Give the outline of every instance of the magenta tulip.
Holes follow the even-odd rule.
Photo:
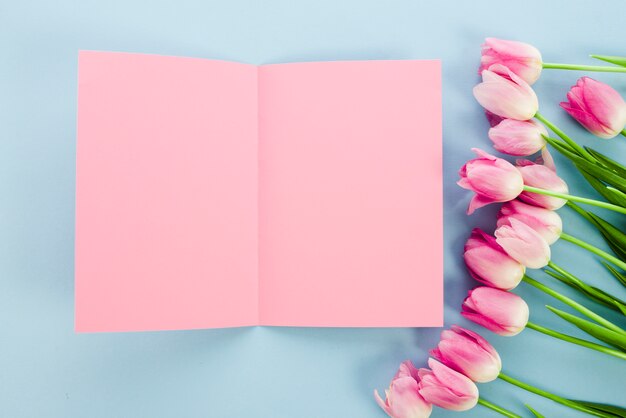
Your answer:
[[[471,276],[478,281],[488,286],[506,290],[514,289],[523,278],[525,273],[525,266],[509,256],[503,248],[497,243],[495,238],[484,232],[478,228],[475,228],[465,245],[464,252],[464,259]]]
[[[488,287],[478,287],[470,291],[462,306],[462,310],[461,314],[466,318],[484,327],[497,334],[505,336],[512,336],[521,332],[525,327],[528,321],[529,315],[529,310],[528,306],[522,298],[512,293],[501,290]]]
[[[536,269],[541,268],[546,266],[550,260],[551,254],[550,247],[546,241],[539,233],[529,226],[515,218],[508,218],[508,222],[498,227],[495,232],[496,241],[507,253],[511,257],[527,267]]]
[[[542,59],[540,51],[533,46],[526,43],[519,42],[494,38],[487,38],[482,46],[482,50],[481,63],[479,72],[488,69],[495,64],[500,64],[505,66],[522,79],[529,84],[533,84],[540,76],[542,69]]]
[[[439,361],[451,368],[463,374],[475,382],[483,383],[495,380],[498,376],[502,367],[502,363],[499,355],[493,346],[485,339],[476,333],[458,326],[453,325],[450,330],[446,330],[442,331],[440,341],[437,348],[433,349],[430,354]]]
[[[520,121],[512,119],[503,119],[500,123],[489,130],[488,135],[493,143],[496,150],[506,154],[518,156],[527,156],[535,153],[542,149],[546,143],[542,135],[548,136],[548,132],[543,125],[533,120],[527,121]]]
[[[439,407],[455,411],[464,411],[473,408],[477,403],[479,394],[476,385],[469,378],[434,359],[430,358],[428,362],[430,369],[420,368],[419,373],[420,380],[419,387],[419,393],[429,402]]]
[[[537,232],[548,244],[552,244],[558,240],[562,232],[562,221],[560,216],[554,211],[540,207],[527,204],[518,200],[514,200],[504,204],[501,209],[498,215],[497,226],[499,227],[505,225],[511,226],[510,219],[515,219],[527,225]]]
[[[466,189],[474,191],[476,194],[470,202],[467,212],[469,214],[473,213],[476,209],[494,202],[504,202],[509,201],[517,197],[523,191],[523,179],[519,171],[511,164],[507,161],[489,154],[479,149],[474,148],[473,150],[479,157],[469,161],[463,166],[459,172],[461,178],[457,184]]]
[[[482,71],[482,82],[474,87],[473,93],[477,101],[488,111],[501,117],[519,120],[529,120],[534,116],[538,109],[538,100],[536,95],[532,88],[523,80],[506,67],[500,64],[494,64],[487,69]]]
[[[414,366],[411,361],[407,360],[401,364],[398,371],[392,380],[389,389],[386,390],[386,399],[384,402],[376,389],[374,393],[375,398],[380,407],[392,418],[426,418],[431,415],[432,405],[423,398],[419,391],[418,385],[420,381],[418,371]]]
[[[568,193],[568,187],[564,180],[559,177],[554,170],[545,165],[537,164],[527,160],[520,160],[518,163],[518,169],[522,176],[525,185],[555,192],[566,194]],[[565,199],[545,195],[537,193],[523,191],[518,198],[525,202],[548,209],[553,210],[559,209],[566,203]]]
[[[607,139],[615,137],[623,130],[626,123],[626,103],[617,91],[608,85],[587,77],[581,77],[567,94],[567,101],[560,103],[561,107],[565,110],[584,127],[589,131],[598,137]]]

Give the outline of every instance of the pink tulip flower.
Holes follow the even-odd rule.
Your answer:
[[[432,405],[424,399],[418,390],[419,378],[418,371],[414,366],[411,361],[407,360],[401,364],[398,371],[392,380],[389,389],[385,391],[387,400],[383,401],[376,389],[374,393],[375,398],[379,406],[392,418],[427,418],[431,415]]]
[[[531,86],[539,77],[542,70],[542,59],[540,51],[532,45],[520,42],[493,38],[487,38],[482,46],[481,64],[479,70],[481,72],[495,64],[500,64],[505,66]]]
[[[506,67],[500,64],[495,64],[482,71],[482,82],[474,87],[473,93],[477,101],[487,110],[492,113],[505,118],[520,120],[529,120],[535,115],[538,109],[538,100],[536,95],[532,88],[523,80]]]
[[[525,185],[555,192],[566,194],[568,193],[568,187],[564,180],[559,177],[554,170],[545,165],[537,164],[527,160],[518,160],[518,169],[522,176]],[[564,199],[525,191],[519,195],[519,199],[525,202],[548,209],[553,210],[560,209],[567,201]]]
[[[467,212],[469,214],[473,213],[476,209],[494,202],[504,202],[509,201],[517,197],[523,191],[523,179],[519,171],[511,164],[507,161],[489,154],[479,149],[474,148],[472,149],[479,157],[469,161],[463,166],[459,172],[461,178],[457,184],[463,188],[474,191],[476,194],[470,202]]]
[[[525,272],[525,266],[509,256],[503,248],[497,243],[495,238],[484,232],[478,228],[475,228],[465,245],[464,252],[464,259],[467,267],[472,277],[478,281],[488,286],[506,290],[514,289],[520,282],[524,276]]]
[[[528,321],[529,315],[529,310],[528,306],[522,298],[512,293],[501,290],[488,287],[478,287],[470,291],[462,306],[462,310],[461,314],[466,318],[484,327],[497,334],[504,336],[512,336],[521,332],[525,327]]]
[[[546,241],[539,233],[529,226],[515,218],[509,218],[507,223],[500,226],[495,230],[496,241],[512,258],[529,268],[539,269],[546,266],[550,260],[551,255],[550,246]]]
[[[502,363],[499,355],[493,346],[485,339],[476,333],[458,326],[453,325],[450,330],[444,330],[441,334],[441,338],[437,348],[433,349],[430,354],[435,358],[447,366],[463,374],[475,382],[483,383],[495,380],[498,376],[502,367]]]
[[[506,154],[518,156],[527,156],[535,153],[542,149],[546,143],[542,135],[548,136],[548,132],[543,125],[533,120],[525,121],[520,121],[512,119],[503,119],[500,123],[489,130],[488,135],[493,143],[496,150]]]
[[[477,403],[479,394],[476,385],[467,377],[460,373],[455,371],[434,359],[430,358],[428,362],[430,369],[423,368],[419,370],[420,383],[419,384],[419,392],[428,402],[445,409],[456,411],[464,411],[473,408]]]
[[[576,85],[571,88],[567,95],[567,101],[560,103],[561,107],[565,110],[584,127],[593,134],[601,138],[609,139],[615,137],[623,130],[626,123],[626,104],[620,94],[608,85],[600,82],[588,77],[583,77],[578,80]]]
[[[530,205],[518,200],[514,200],[504,204],[501,209],[498,215],[497,226],[500,227],[504,225],[511,226],[510,219],[515,219],[527,225],[537,232],[550,245],[558,240],[562,232],[562,219],[557,213],[551,210],[536,206]]]

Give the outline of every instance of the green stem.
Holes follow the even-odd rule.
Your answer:
[[[526,327],[549,336],[577,345],[610,355],[626,361],[626,353],[595,343],[558,332],[531,322],[528,322]]]
[[[526,275],[525,274],[523,281],[531,285],[547,294],[564,303],[596,322],[611,330],[621,333],[626,334],[626,332],[620,327],[607,320],[601,316],[577,302],[539,282]],[[554,263],[550,262],[549,266],[556,270]]]
[[[626,208],[621,206],[616,205],[602,201],[576,196],[566,194],[543,189],[525,185],[524,190],[528,192],[536,193],[559,198],[587,204],[607,209],[624,214],[626,214]]]
[[[588,414],[600,417],[608,417],[604,413],[593,410],[577,403],[553,394],[520,381],[502,373],[500,373],[498,378],[532,393],[536,394],[561,404],[580,411],[588,413]]]
[[[567,135],[560,129],[555,125],[549,121],[542,115],[538,112],[533,116],[545,125],[561,138],[587,160],[591,162],[596,162],[596,159],[586,150],[576,142]]]
[[[522,418],[521,416],[513,413],[499,406],[492,403],[481,397],[478,398],[478,403],[503,415],[510,418]]]
[[[622,135],[626,137],[626,128],[622,130],[621,133]]]
[[[583,71],[604,72],[626,72],[626,67],[606,66],[584,65],[571,64],[551,63],[543,63],[542,65],[544,69],[552,69],[575,70]]]
[[[561,238],[567,241],[575,244],[601,257],[619,267],[624,270],[626,270],[626,263],[621,260],[602,250],[588,243],[570,235],[565,233],[561,233]]]

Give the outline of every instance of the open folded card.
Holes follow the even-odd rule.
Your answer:
[[[259,66],[223,61],[138,54],[81,51],[79,57],[75,276],[76,328],[78,332],[164,330],[262,325],[374,327],[441,326],[443,318],[442,279],[442,184],[440,68],[439,61],[358,61],[296,63]]]

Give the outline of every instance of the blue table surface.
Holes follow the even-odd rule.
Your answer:
[[[481,42],[487,36],[525,40],[541,48],[546,61],[589,63],[588,53],[626,55],[623,1],[528,1],[509,4],[501,1],[377,1],[373,0],[163,1],[4,1],[0,5],[0,417],[300,417],[384,417],[372,399],[372,389],[386,387],[399,362],[407,358],[424,365],[428,349],[436,343],[440,329],[332,329],[263,327],[147,333],[77,334],[73,331],[73,259],[77,50],[86,49],[140,52],[233,60],[257,64],[313,60],[441,58],[443,63],[445,221],[445,321],[475,328],[457,313],[467,290],[474,284],[467,275],[460,256],[464,241],[475,224],[492,230],[496,208],[483,209],[470,218],[464,214],[470,195],[456,186],[457,169],[471,156],[470,147],[491,148],[486,135],[488,125],[472,96]],[[609,402],[624,401],[626,368],[624,362],[527,331],[512,339],[483,332],[502,354],[506,372],[570,397]],[[581,73],[547,70],[536,85],[543,113],[585,143],[626,160],[626,140],[599,141],[580,129],[556,105]],[[527,416],[522,403],[529,403],[549,417],[579,417],[576,413],[500,382],[479,385],[483,396]],[[608,290],[625,295],[593,257],[563,241],[553,246],[554,259]],[[545,303],[559,304],[522,283],[517,292],[529,301],[533,321],[581,335],[546,311]],[[598,233],[563,208],[566,229],[604,247]],[[568,163],[557,157],[560,173],[578,194],[594,194]],[[611,83],[626,96],[626,75],[597,74],[597,78]],[[499,416],[479,406],[462,416],[475,417]],[[459,415],[438,409],[432,416],[442,417]]]

